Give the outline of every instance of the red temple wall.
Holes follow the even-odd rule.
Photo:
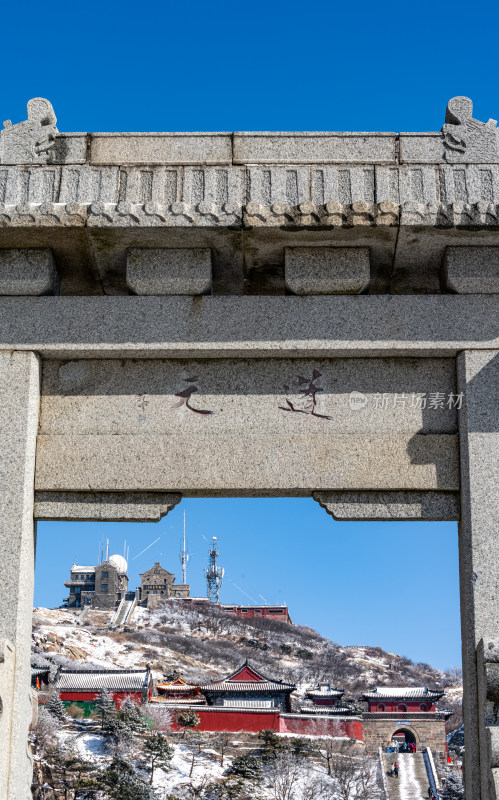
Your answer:
[[[435,705],[430,701],[417,700],[412,702],[410,701],[405,702],[403,701],[389,701],[391,700],[384,701],[380,700],[378,701],[369,701],[369,712],[375,712],[383,710],[387,712],[395,712],[406,713],[399,707],[401,704],[406,706],[407,713],[423,712],[419,705],[426,705],[425,711],[435,711]],[[385,709],[379,709],[378,705],[383,705]]]
[[[230,710],[225,711],[211,710],[207,708],[196,708],[195,712],[201,721],[199,726],[196,726],[196,730],[207,731],[226,731],[235,732],[244,731],[257,732],[264,729],[279,731],[279,711],[268,713],[257,711],[252,711]],[[172,727],[175,731],[182,728],[174,723]]]
[[[362,740],[363,736],[363,728],[361,720],[351,719],[336,719],[333,717],[320,718],[301,715],[282,715],[279,720],[280,724],[279,729],[279,733],[294,733],[303,735],[330,736],[352,738]]]
[[[64,702],[94,702],[99,696],[101,692],[60,692],[60,699]],[[130,698],[135,702],[140,705],[142,704],[142,692],[109,692],[112,694],[117,710],[119,709],[126,698]],[[150,691],[147,699],[150,699],[151,693]]]

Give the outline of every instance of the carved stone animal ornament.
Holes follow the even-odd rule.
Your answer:
[[[461,162],[468,163],[499,162],[499,133],[496,120],[490,118],[486,124],[472,117],[473,104],[471,99],[463,96],[458,96],[449,100],[445,117],[445,123],[442,129],[444,144],[444,159],[451,163]]]
[[[55,144],[55,138],[58,131],[56,125],[57,120],[51,103],[46,98],[32,98],[27,105],[27,120],[13,125],[10,120],[4,121],[4,128],[0,133],[0,164],[45,164],[50,162],[52,149]]]

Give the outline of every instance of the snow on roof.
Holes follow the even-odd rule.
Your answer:
[[[392,698],[415,699],[437,699],[443,696],[444,692],[440,690],[429,689],[428,687],[374,687],[371,691],[366,692],[362,694],[362,698],[367,699]]]
[[[344,694],[344,690],[340,690],[335,688],[328,685],[320,685],[312,689],[307,690],[307,694],[312,697],[339,697]]]
[[[77,691],[99,692],[104,688],[110,691],[131,692],[140,691],[147,686],[150,674],[148,670],[127,670],[105,671],[80,671],[62,670],[54,686],[58,692]]]
[[[73,564],[72,568],[71,569],[72,572],[95,572],[95,566],[89,566],[79,565]]]
[[[201,687],[202,690],[239,692],[252,691],[293,691],[296,687],[295,685],[283,683],[282,681],[275,681],[264,676],[254,668],[250,666],[249,662],[245,661],[237,670],[222,681],[216,681],[212,683]]]

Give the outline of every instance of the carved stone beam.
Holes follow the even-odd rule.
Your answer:
[[[458,492],[422,491],[324,491],[313,493],[313,497],[334,519],[344,521],[391,520],[426,520],[443,521],[459,520],[459,496]]]
[[[182,495],[177,493],[147,492],[100,493],[88,492],[36,492],[35,497],[34,515],[36,520],[96,521],[122,521],[157,522],[180,502]]]

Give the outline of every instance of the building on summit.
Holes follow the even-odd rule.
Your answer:
[[[161,566],[159,562],[155,562],[154,566],[140,575],[141,581],[141,585],[139,589],[139,603],[145,604],[149,607],[157,605],[163,600],[167,598],[188,598],[190,594],[190,586],[187,584],[175,584],[175,575],[169,572]]]
[[[84,566],[73,563],[70,580],[64,584],[69,590],[69,597],[65,598],[64,602],[70,608],[78,608],[82,606],[89,606],[102,609],[113,609],[120,603],[128,588],[127,561],[122,555],[114,554],[96,566]]]
[[[393,747],[403,750],[422,750],[429,746],[434,753],[443,758],[446,752],[446,721],[453,713],[449,711],[437,710],[436,703],[445,693],[441,690],[431,689],[427,687],[374,687],[371,691],[365,692],[359,699],[368,703],[368,710],[362,714],[363,726],[363,736],[368,749],[373,750],[379,747]]]
[[[94,671],[61,669],[55,682],[55,688],[64,704],[68,705],[75,703],[89,712],[95,707],[95,702],[99,697],[102,690],[107,690],[111,695],[117,709],[120,708],[125,699],[129,698],[139,705],[145,704],[150,700],[152,692],[152,679],[150,670],[148,666],[146,669],[132,670],[123,669]]]

